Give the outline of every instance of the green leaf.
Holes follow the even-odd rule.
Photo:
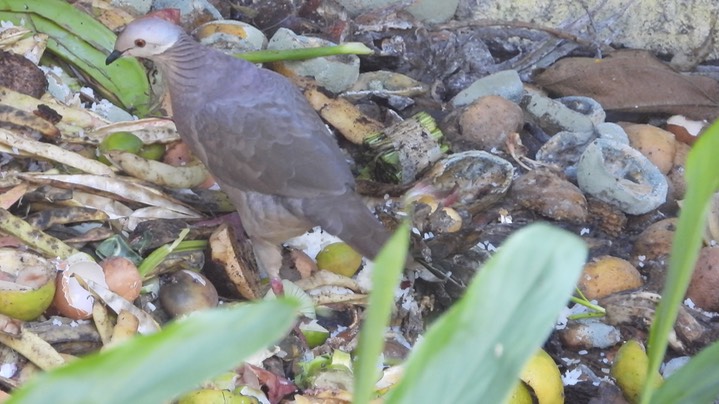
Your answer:
[[[652,375],[657,373],[665,354],[669,335],[677,318],[678,311],[684,297],[692,275],[702,242],[703,231],[706,225],[706,219],[711,197],[719,188],[719,160],[715,155],[719,147],[719,121],[717,121],[700,137],[688,154],[685,173],[687,186],[687,191],[682,206],[671,252],[669,269],[661,300],[656,311],[650,333],[647,352],[649,357],[648,374]],[[654,392],[654,383],[648,382],[644,387],[641,400],[643,404],[649,403]]]
[[[358,348],[358,359],[354,370],[355,382],[353,402],[357,404],[369,403],[378,372],[377,366],[379,356],[383,349],[385,330],[390,318],[394,300],[395,291],[401,278],[406,258],[409,242],[409,225],[405,220],[377,256],[372,274],[372,291],[369,298],[365,321],[360,332]]]
[[[651,404],[699,403],[714,403],[719,395],[719,342],[716,342],[703,350],[664,382],[661,387],[657,389]]]
[[[503,403],[516,385],[521,368],[544,342],[551,331],[559,312],[571,296],[587,255],[587,248],[577,236],[545,224],[533,224],[512,235],[478,273],[461,299],[427,331],[424,339],[410,356],[403,379],[389,394],[386,403]]]
[[[254,63],[268,63],[280,61],[299,60],[304,60],[314,58],[331,56],[349,54],[366,55],[374,53],[364,44],[357,42],[350,42],[332,46],[275,50],[266,50],[252,51],[235,54],[234,56],[248,61]]]
[[[152,404],[166,402],[196,387],[199,383],[237,366],[250,355],[283,337],[295,321],[297,303],[289,298],[244,304],[199,312],[168,325],[160,332],[150,335],[136,337],[119,346],[91,355],[45,374],[36,377],[14,393],[8,403],[51,403],[58,404],[103,403],[107,404],[144,403]]]
[[[140,115],[147,114],[150,104],[150,85],[144,68],[140,62],[132,58],[125,58],[105,67],[105,59],[113,48],[116,36],[113,32],[91,16],[63,0],[0,0],[0,20],[10,21],[18,25],[23,24],[28,28],[48,35],[48,49],[60,58],[73,65],[95,84],[98,91],[107,98]]]

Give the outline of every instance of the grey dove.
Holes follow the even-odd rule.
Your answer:
[[[280,290],[279,271],[282,260],[280,244],[316,226],[340,238],[365,257],[373,259],[390,234],[368,209],[354,188],[355,182],[343,154],[322,121],[300,92],[288,79],[274,72],[199,44],[178,26],[158,15],[149,14],[128,24],[118,37],[113,51],[106,60],[107,65],[122,56],[132,56],[149,59],[157,66],[167,84],[175,123],[179,133],[195,155],[204,163],[238,210],[244,228],[251,241],[259,267],[271,278],[273,289]]]

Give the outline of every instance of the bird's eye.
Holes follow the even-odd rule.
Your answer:
[[[143,47],[146,45],[146,41],[142,39],[136,39],[134,42],[135,46],[142,48]]]

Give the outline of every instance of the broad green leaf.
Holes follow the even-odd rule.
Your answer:
[[[567,302],[573,291],[587,256],[587,247],[577,236],[545,224],[533,224],[511,236],[491,259],[482,267],[462,298],[428,330],[424,339],[410,356],[403,380],[389,394],[386,403],[503,403],[516,385],[521,368],[545,341],[561,309]]]
[[[378,372],[377,366],[379,356],[383,348],[385,330],[390,318],[396,290],[400,281],[406,258],[409,241],[409,224],[405,221],[396,231],[392,237],[379,253],[375,261],[372,276],[373,289],[370,295],[365,321],[360,332],[358,350],[359,354],[354,372],[355,378],[354,398],[353,403],[358,404],[369,403]]]
[[[656,390],[652,404],[699,403],[714,403],[719,395],[719,342],[716,342],[703,350],[664,382],[661,387]]]
[[[121,345],[89,356],[47,373],[36,377],[14,393],[8,403],[105,404],[147,403],[152,404],[167,402],[173,398],[196,387],[201,382],[239,365],[250,355],[282,338],[290,329],[295,319],[297,303],[287,298],[239,305],[196,313],[184,319],[171,323],[158,333],[136,337]]]
[[[657,308],[650,332],[648,347],[649,364],[648,375],[657,374],[665,353],[669,335],[677,318],[677,314],[689,284],[700,249],[711,197],[719,188],[719,161],[716,157],[716,153],[719,148],[719,120],[704,133],[694,145],[688,156],[685,170],[687,190],[682,206],[671,252],[669,269],[661,300]],[[648,404],[652,397],[654,383],[648,383],[643,388],[641,403]]]
[[[150,85],[142,64],[133,58],[125,58],[109,66],[105,66],[105,59],[113,48],[116,36],[113,32],[89,15],[63,0],[0,0],[0,20],[9,21],[48,35],[48,49],[60,58],[73,65],[96,83],[97,89],[103,96],[120,104],[134,113],[145,115],[148,111],[150,104]]]

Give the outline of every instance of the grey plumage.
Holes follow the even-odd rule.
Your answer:
[[[221,187],[235,204],[255,250],[259,266],[272,277],[277,277],[281,260],[280,243],[317,225],[346,242],[363,255],[372,260],[388,237],[388,233],[366,207],[354,190],[354,181],[344,156],[319,117],[296,87],[283,76],[199,44],[175,25],[160,18],[148,16],[132,21],[119,36],[114,51],[108,58],[108,64],[121,55],[131,55],[150,59],[158,66],[169,89],[174,119],[179,133],[195,154],[209,169]]]

